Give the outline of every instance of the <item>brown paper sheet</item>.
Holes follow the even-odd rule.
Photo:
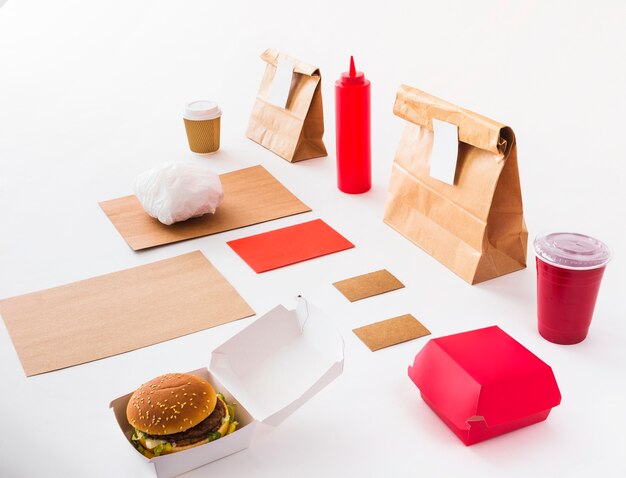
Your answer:
[[[410,314],[406,314],[352,330],[366,346],[372,351],[376,351],[380,349],[431,334],[429,330]]]
[[[333,283],[333,286],[339,290],[350,302],[354,302],[366,298],[403,288],[404,284],[401,282],[387,270],[383,269],[378,271],[372,272]]]
[[[224,191],[224,201],[214,215],[209,214],[167,226],[148,215],[134,195],[102,202],[100,206],[118,231],[134,251],[227,231],[301,213],[311,210],[286,188],[264,168],[259,165],[220,175]]]
[[[141,266],[77,282],[0,301],[0,311],[26,374],[30,376],[84,363],[137,349],[253,315],[254,311],[211,263],[198,251]]]

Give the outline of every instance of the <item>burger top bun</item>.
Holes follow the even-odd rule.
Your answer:
[[[198,424],[210,415],[216,406],[217,398],[214,388],[206,381],[192,374],[178,373],[170,373],[158,377],[140,386],[131,396],[127,406],[127,419],[132,426],[141,431],[153,435],[165,435],[184,431]]]

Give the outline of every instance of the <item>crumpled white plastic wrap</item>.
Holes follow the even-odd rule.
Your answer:
[[[164,224],[168,225],[194,217],[198,217],[208,213],[214,213],[223,200],[223,189],[219,176],[204,167],[187,163],[171,162],[149,170],[142,173],[137,177],[134,186],[134,193],[147,213]]]

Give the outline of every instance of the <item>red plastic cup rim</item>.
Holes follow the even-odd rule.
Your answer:
[[[555,263],[538,255],[533,240],[533,248],[535,253],[535,257],[544,263],[553,266],[557,268],[568,270],[574,270],[578,271],[598,269],[604,267],[612,260],[613,254],[613,250],[608,244],[604,243],[608,250],[609,254],[606,260],[601,263],[588,266],[581,266],[577,267],[573,266],[569,266]],[[537,234],[536,238],[547,235],[548,234]]]
[[[612,258],[613,253],[610,249],[610,254],[608,258],[605,262],[595,265],[591,266],[579,267],[575,267],[558,264],[543,258],[536,254],[535,253],[535,257],[542,262],[551,266],[562,269],[571,270],[581,271],[586,270],[591,270],[598,269],[604,267],[609,263]]]

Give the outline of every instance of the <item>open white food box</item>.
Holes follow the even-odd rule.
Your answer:
[[[251,441],[257,422],[276,426],[342,373],[344,358],[344,343],[331,320],[300,295],[293,310],[280,305],[267,312],[214,350],[208,367],[189,372],[205,379],[231,403],[236,403],[235,415],[239,425],[236,431],[217,440],[180,452],[147,459],[134,448],[130,441],[132,429],[126,418],[126,408],[132,392],[114,400],[110,403],[120,428],[128,442],[129,450],[140,458],[153,463],[158,477],[167,478],[178,475],[247,448]],[[146,381],[155,377],[146,377]]]

